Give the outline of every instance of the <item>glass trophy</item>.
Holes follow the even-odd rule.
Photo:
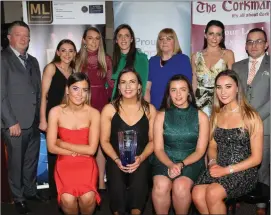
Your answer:
[[[135,159],[137,147],[137,134],[135,130],[127,130],[125,131],[119,131],[118,134],[119,150],[120,154],[120,158],[123,166],[126,166],[127,164],[131,164],[135,162]]]

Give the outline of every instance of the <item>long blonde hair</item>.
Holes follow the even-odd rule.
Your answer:
[[[85,42],[84,44],[83,39],[86,40],[87,35],[88,31],[94,31],[99,34],[100,38],[100,41],[98,51],[98,67],[100,68],[99,71],[98,75],[103,78],[106,77],[107,70],[106,55],[104,49],[102,36],[100,32],[97,28],[93,27],[88,27],[84,32],[82,38],[81,46],[76,58],[76,64],[75,68],[76,72],[82,72],[83,67],[87,65],[87,59],[88,55],[87,53],[87,49],[85,46]]]
[[[181,50],[177,36],[175,32],[172,28],[166,28],[162,29],[159,33],[157,38],[156,45],[157,54],[158,56],[162,56],[162,50],[160,48],[159,44],[159,40],[162,34],[167,34],[165,35],[169,36],[173,37],[174,42],[174,46],[173,55],[180,53],[182,53],[182,50]]]
[[[216,76],[215,81],[215,86],[216,88],[217,81],[220,77],[225,76],[232,78],[238,87],[237,100],[242,118],[242,125],[243,131],[246,127],[247,128],[250,135],[254,132],[255,128],[255,125],[254,120],[259,117],[258,113],[254,110],[252,106],[248,103],[244,95],[243,88],[242,88],[240,80],[237,74],[237,73],[232,70],[226,70],[221,72]],[[210,140],[212,140],[214,135],[214,132],[217,126],[217,117],[220,112],[221,112],[224,105],[218,98],[217,94],[215,89],[212,108],[212,112],[210,122],[210,129],[211,127],[210,136]],[[245,126],[245,119],[247,123]]]

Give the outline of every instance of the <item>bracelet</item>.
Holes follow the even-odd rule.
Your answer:
[[[182,168],[182,169],[186,166],[183,161],[179,162],[183,165]]]
[[[208,162],[208,166],[213,162],[215,161],[216,163],[216,159],[212,158],[214,159],[212,159]]]
[[[117,157],[114,159],[114,162],[119,159],[121,158]]]
[[[234,169],[233,169],[232,165],[227,166],[229,167],[229,170],[230,174],[234,173]]]

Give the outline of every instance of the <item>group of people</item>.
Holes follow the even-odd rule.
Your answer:
[[[13,22],[8,31],[9,47],[2,52],[1,67],[2,131],[8,152],[8,179],[17,211],[22,214],[27,214],[30,210],[26,203],[26,199],[42,201],[42,197],[37,194],[36,177],[39,152],[40,130],[46,132],[48,151],[48,160],[50,193],[52,197],[56,196],[59,204],[65,214],[93,214],[95,208],[101,201],[102,193],[107,190],[110,201],[110,208],[113,214],[118,215],[124,214],[127,210],[132,214],[141,214],[146,204],[149,192],[149,177],[152,176],[152,198],[155,214],[168,214],[172,207],[176,214],[187,214],[192,201],[201,214],[226,214],[225,199],[242,196],[253,189],[258,181],[269,185],[270,172],[270,57],[266,54],[268,43],[266,34],[262,29],[256,28],[248,32],[245,47],[249,57],[235,64],[234,53],[225,47],[225,32],[223,23],[213,19],[206,25],[203,50],[193,54],[191,58],[182,53],[177,36],[173,29],[167,28],[160,31],[157,40],[157,55],[148,60],[146,55],[136,48],[134,32],[129,25],[123,24],[117,27],[114,33],[114,45],[113,60],[105,53],[102,36],[98,29],[91,27],[84,31],[79,53],[71,40],[66,39],[59,41],[54,58],[45,68],[41,79],[38,61],[26,51],[30,40],[30,28],[22,21]],[[132,131],[136,132],[137,146],[134,162],[126,165],[122,163],[119,146],[119,132]],[[103,177],[106,172],[107,184]]]

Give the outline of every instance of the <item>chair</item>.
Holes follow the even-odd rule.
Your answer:
[[[244,202],[249,204],[266,203],[267,207],[267,212],[269,208],[270,196],[270,187],[267,185],[260,182],[258,182],[255,189],[253,190],[249,193],[245,195],[235,199],[230,199],[226,201],[227,209],[227,214],[229,214],[229,208],[231,205],[232,209],[231,214],[234,215],[235,215],[236,211],[236,203],[239,202]]]

